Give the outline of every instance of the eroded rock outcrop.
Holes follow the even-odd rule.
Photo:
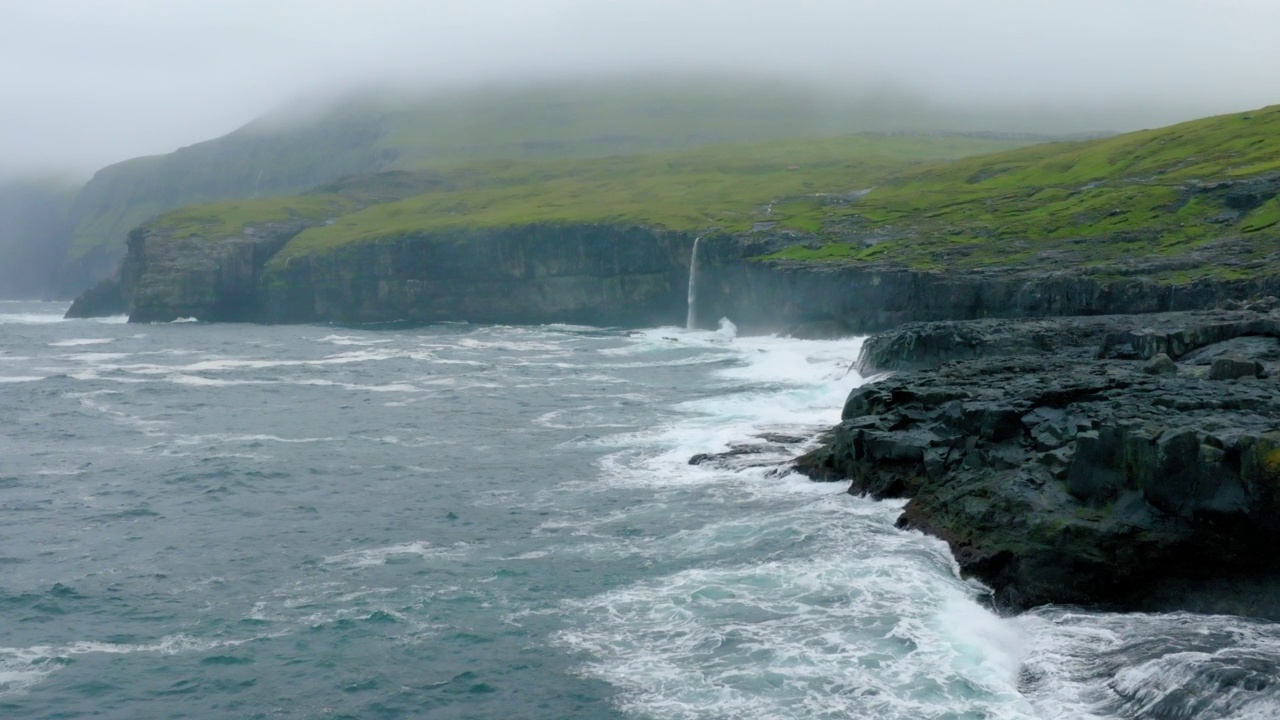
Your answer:
[[[151,225],[144,225],[129,233],[127,254],[114,278],[104,281],[76,299],[68,313],[67,317],[88,317],[127,313],[131,322],[167,322],[181,318],[192,317],[211,322],[260,320],[263,316],[262,270],[266,263],[293,237],[316,222],[297,220],[289,222],[263,223],[229,237],[207,237],[200,235],[176,235]]]
[[[1257,589],[1280,578],[1280,559],[1273,550],[1280,537],[1280,382],[1274,378],[1280,336],[1273,313],[1244,310],[1125,318],[1066,318],[1056,321],[1065,340],[1050,349],[1028,340],[1056,323],[952,324],[956,337],[984,337],[983,352],[948,341],[933,347],[952,348],[959,359],[948,362],[945,351],[911,352],[918,344],[946,333],[945,325],[906,327],[870,343],[876,362],[893,362],[886,348],[900,348],[899,365],[920,365],[922,357],[944,362],[938,368],[897,374],[855,390],[824,446],[798,460],[800,470],[822,479],[852,478],[851,493],[910,498],[900,522],[946,539],[964,571],[991,585],[1000,604],[1019,609],[1045,603],[1099,603],[1127,609],[1186,609],[1280,617],[1280,596]],[[1115,358],[1118,337],[1211,338],[1199,347],[1158,342],[1137,346],[1177,351],[1176,374],[1144,372],[1145,357]],[[1231,342],[1231,363],[1262,370],[1216,380],[1214,346]],[[1247,337],[1221,328],[1248,329]]]

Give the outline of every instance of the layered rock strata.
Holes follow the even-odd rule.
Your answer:
[[[397,321],[424,323],[447,321],[522,324],[559,323],[636,326],[678,324],[686,311],[685,295],[693,236],[639,226],[575,225],[536,225],[488,230],[460,230],[356,244],[272,262],[265,272],[263,290],[268,301],[263,319],[269,322],[317,322],[363,323]]]
[[[198,235],[179,237],[143,225],[130,233],[127,253],[115,277],[100,283],[77,298],[67,313],[67,317],[88,317],[128,313],[132,322],[164,322],[191,317],[210,322],[260,320],[264,313],[264,298],[261,283],[264,266],[289,240],[314,223],[299,220],[248,228],[237,236],[210,239]]]
[[[308,225],[302,221],[251,228],[231,238],[172,237],[147,225],[131,233],[127,255],[116,278],[80,296],[68,315],[78,317],[126,312],[136,321],[164,321],[188,316],[210,321],[363,323],[464,321],[494,323],[576,323],[635,326],[684,323],[693,234],[640,226],[550,224],[488,229],[463,229],[345,244],[301,253],[291,252],[285,243]],[[1151,282],[1140,275],[1103,280],[1068,271],[1056,274],[1028,273],[1009,268],[962,274],[865,264],[760,260],[763,256],[798,241],[792,234],[720,234],[705,235],[700,250],[696,325],[713,328],[721,317],[731,318],[744,333],[780,332],[812,338],[876,332],[914,321],[1149,313],[1210,307],[1247,297],[1280,293],[1280,276],[1261,276],[1247,280],[1205,280],[1173,286]]]
[[[1134,267],[1128,274],[1105,277],[1087,275],[1082,267],[1049,272],[1042,268],[995,267],[980,271],[955,272],[907,268],[881,264],[747,259],[769,253],[788,240],[720,235],[704,240],[699,285],[698,324],[711,328],[720,317],[730,317],[744,333],[788,332],[797,335],[828,337],[881,332],[910,322],[1013,318],[1138,314],[1198,310],[1255,297],[1280,294],[1280,274],[1260,273],[1248,279],[1204,279],[1176,284],[1154,282],[1148,279],[1164,266]],[[1217,262],[1213,257],[1198,261],[1205,265]]]

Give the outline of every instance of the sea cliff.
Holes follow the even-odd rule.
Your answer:
[[[300,256],[276,257],[287,241],[316,221],[297,221],[256,226],[227,237],[174,237],[163,229],[147,225],[131,234],[128,253],[117,276],[79,297],[67,315],[77,317],[127,312],[132,322],[165,322],[189,316],[208,321],[291,323],[322,322],[361,323],[462,321],[505,324],[570,323],[637,326],[674,323],[684,314],[689,259],[694,236],[639,226],[582,225],[578,226],[539,225],[491,230],[454,230],[345,246]]]
[[[797,460],[795,467],[817,479],[851,479],[850,492],[881,498],[909,498],[899,525],[935,534],[949,543],[962,571],[991,585],[998,604],[1017,609],[1048,603],[1098,604],[1124,610],[1193,610],[1280,618],[1280,562],[1272,551],[1280,535],[1280,315],[1273,299],[1236,309],[1140,316],[909,324],[868,340],[861,361],[865,374],[899,369],[852,392],[841,420],[819,448]]]
[[[627,326],[683,323],[694,234],[641,225],[541,224],[489,229],[451,229],[345,245],[298,255],[282,253],[290,239],[324,220],[300,218],[257,225],[223,237],[178,236],[152,224],[133,231],[119,275],[79,297],[69,312],[70,317],[125,313],[135,322],[163,322],[187,316],[212,321],[287,323],[310,322],[364,323],[461,321],[518,324],[562,322]],[[1236,279],[1202,278],[1181,283],[1156,282],[1142,275],[1102,278],[1070,270],[1044,272],[1005,268],[961,273],[916,269],[884,263],[808,262],[769,258],[768,254],[804,238],[793,233],[743,235],[720,232],[705,237],[699,249],[697,325],[712,328],[721,317],[730,317],[744,332],[826,337],[877,332],[909,322],[974,319],[1150,313],[1208,308],[1252,297],[1280,294],[1280,274]]]
[[[1227,302],[1280,293],[1280,272],[1261,273],[1249,278],[1201,278],[1179,282],[1152,280],[1153,271],[1111,276],[1087,273],[1085,268],[1032,269],[1008,267],[961,271],[913,268],[889,263],[811,262],[770,258],[762,254],[786,240],[717,236],[703,244],[703,263],[700,267],[698,324],[710,327],[721,317],[730,317],[744,332],[778,332],[817,337],[827,337],[878,332],[909,322],[971,319],[1136,314],[1212,308]]]
[[[693,237],[687,234],[637,226],[544,224],[489,230],[454,230],[364,243],[270,262],[263,276],[266,305],[260,319],[270,322],[312,322],[367,323],[397,321],[424,323],[448,321],[513,324],[564,323],[638,326],[674,323],[685,312],[684,292]]]

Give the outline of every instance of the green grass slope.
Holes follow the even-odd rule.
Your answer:
[[[1280,105],[1246,113],[1222,116],[1089,142],[1046,144],[907,171],[887,180],[853,204],[814,209],[823,242],[794,246],[771,257],[800,260],[888,262],[922,268],[971,269],[1001,267],[1052,269],[1077,266],[1099,275],[1148,269],[1154,279],[1178,282],[1209,276],[1238,278],[1274,270],[1280,237]]]
[[[175,238],[198,236],[209,238],[220,238],[238,236],[248,229],[271,224],[303,221],[309,224],[320,223],[337,218],[358,207],[351,199],[333,193],[291,197],[237,200],[187,207],[162,215],[149,224],[148,229]]]
[[[747,231],[759,223],[813,232],[822,216],[814,197],[844,202],[848,195],[915,164],[990,152],[1022,144],[1016,141],[953,136],[852,136],[736,144],[649,155],[535,162],[492,161],[461,166],[428,175],[433,189],[395,202],[376,203],[324,226],[307,230],[290,242],[278,256],[280,260],[349,243],[425,233],[447,228],[484,228],[536,223],[620,223],[658,225],[677,230],[697,230],[718,227],[730,231]],[[359,183],[347,188],[322,188],[358,194]]]
[[[725,143],[831,135],[881,128],[960,128],[980,121],[903,98],[847,96],[806,87],[752,79],[708,77],[684,80],[625,78],[587,83],[475,89],[417,98],[362,96],[320,113],[279,113],[261,119],[223,137],[186,147],[166,155],[134,159],[104,168],[83,188],[72,210],[68,261],[98,264],[119,257],[127,231],[151,217],[182,206],[233,199],[292,195],[341,176],[392,170],[420,170],[486,160],[540,160],[641,154]]]

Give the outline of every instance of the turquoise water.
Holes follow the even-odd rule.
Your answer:
[[[867,501],[777,470],[798,447],[781,448],[760,434],[810,436],[836,420],[846,392],[863,380],[847,369],[860,341],[800,341],[668,328],[629,333],[578,327],[509,328],[459,325],[393,330],[60,320],[62,305],[2,302],[0,313],[0,717],[29,718],[1011,718],[1271,718],[1279,716],[1280,629],[1271,624],[1184,615],[1118,616],[1054,608],[1005,619],[983,609],[981,587],[961,580],[943,543],[893,528],[898,505]],[[764,449],[734,465],[688,465],[689,456],[744,444]]]

